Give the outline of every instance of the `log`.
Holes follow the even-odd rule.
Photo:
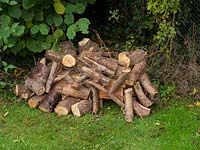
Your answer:
[[[44,95],[38,95],[32,96],[32,97],[28,99],[28,105],[32,108],[37,108],[44,99],[46,99],[47,94],[42,94]]]
[[[136,82],[134,86],[135,92],[139,100],[143,106],[148,107],[152,105],[153,104],[151,100],[145,95],[141,86],[139,82]]]
[[[45,91],[45,86],[49,73],[49,69],[46,65],[46,60],[43,58],[30,72],[28,75],[27,79],[25,81],[25,86],[32,91],[37,95],[42,95]]]
[[[68,76],[70,71],[64,71],[60,73],[54,78],[53,84],[54,83],[55,83],[64,79]]]
[[[76,61],[75,57],[71,56],[73,55],[68,54],[66,55],[62,58],[62,64],[67,67],[72,67],[76,65]]]
[[[80,54],[84,51],[90,51],[95,52],[100,50],[100,48],[98,44],[91,40],[87,38],[82,39],[79,43],[78,41],[78,44],[79,48],[78,46],[79,54]]]
[[[93,69],[91,69],[85,66],[84,66],[80,68],[81,71],[86,74],[96,82],[100,81],[103,85],[108,85],[110,83],[111,79],[98,72],[97,72]]]
[[[45,86],[39,79],[35,79],[31,78],[28,77],[25,81],[25,86],[37,95],[41,95],[44,94],[45,90]]]
[[[123,102],[113,94],[111,92],[110,94],[108,90],[107,90],[102,86],[98,84],[93,81],[87,81],[86,83],[95,87],[99,90],[102,91],[106,93],[108,93],[109,97],[117,104],[121,107],[124,108],[124,106],[125,106]]]
[[[45,98],[45,100],[44,98],[39,106],[39,108],[41,111],[49,113],[53,111],[55,107],[58,103],[60,100],[60,94],[58,93],[57,92],[55,87],[51,88],[51,89],[48,94]]]
[[[90,88],[92,92],[92,111],[94,114],[98,114],[97,113],[99,109],[99,99],[98,90],[95,88],[91,86]]]
[[[21,84],[17,84],[15,90],[15,92],[14,92],[16,96],[20,97],[21,99],[25,99],[26,100],[32,96],[34,94],[32,92],[23,85]]]
[[[145,90],[146,91],[149,93],[150,97],[150,99],[154,102],[159,102],[159,98],[160,100],[159,95],[159,94],[157,90],[154,85],[153,85],[149,79],[147,74],[145,73],[143,74],[142,74],[140,78],[140,82],[143,87]]]
[[[76,116],[79,117],[83,116],[85,113],[90,112],[91,112],[92,106],[92,104],[87,100],[83,100],[71,106],[72,113]]]
[[[128,80],[125,81],[127,85],[131,85],[130,86],[134,85],[136,81],[138,81],[142,73],[143,74],[144,73],[146,65],[146,60],[142,61],[136,64],[135,65],[132,69],[130,73],[129,72]]]
[[[125,120],[128,122],[132,122],[133,120],[134,115],[133,110],[133,100],[132,96],[133,98],[132,94],[133,96],[132,89],[133,88],[129,88],[124,91],[125,95]]]
[[[66,53],[62,52],[54,52],[50,50],[48,52],[47,50],[45,54],[45,58],[46,58],[54,62],[61,63],[65,66],[68,67],[70,67],[75,66],[76,62],[76,58],[74,57],[76,57],[76,53],[72,51],[64,52]]]
[[[46,92],[48,93],[50,90],[54,80],[56,71],[57,69],[58,63],[55,61],[53,61],[50,72],[49,76],[46,83]]]
[[[76,103],[81,101],[82,100],[72,97],[66,97],[66,98],[59,102],[55,109],[54,110],[57,115],[58,113],[58,116],[68,115],[71,111],[71,106]]]
[[[123,52],[118,55],[118,59],[119,63],[125,65],[123,66],[129,67],[129,66],[131,67],[140,62],[146,59],[147,53],[144,51],[140,49],[138,49],[134,51],[124,52]]]
[[[125,80],[128,76],[131,70],[127,68],[128,69],[123,70],[117,79],[112,86],[109,91],[110,93],[114,93],[124,82]]]
[[[135,100],[133,100],[133,109],[136,114],[140,117],[142,118],[145,117],[149,116],[150,114],[151,109],[146,107],[145,107]]]
[[[66,82],[61,81],[59,82],[55,85],[56,90],[59,94],[63,94],[65,95],[74,97],[82,99],[88,99],[89,93],[90,95],[90,90],[86,88],[82,87],[81,87],[78,89],[74,89],[71,84],[67,84]]]
[[[93,64],[91,66],[92,68],[92,66],[96,68],[95,69],[101,72],[103,72],[108,75],[111,76],[112,76],[116,73],[115,72],[104,66],[98,63],[87,57],[85,57],[83,58],[89,62],[88,64]]]

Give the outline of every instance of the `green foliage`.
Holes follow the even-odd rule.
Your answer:
[[[59,48],[57,47],[59,40],[67,38],[71,40],[75,38],[77,32],[81,32],[83,34],[88,34],[88,29],[90,22],[87,18],[80,18],[75,21],[74,14],[83,14],[88,4],[93,4],[96,0],[89,0],[85,1],[81,0],[73,1],[55,0],[51,1],[41,0],[42,1],[28,0],[0,0],[0,9],[1,13],[0,18],[0,53],[9,53],[11,52],[15,54],[21,53],[25,54],[30,52],[40,52],[44,50],[52,48],[52,49],[56,50]]]
[[[165,51],[167,56],[169,56],[170,53],[173,48],[173,41],[176,34],[175,28],[176,22],[175,17],[178,12],[179,12],[180,8],[180,0],[149,0],[148,3],[147,9],[151,15],[152,15],[157,26],[157,32],[154,36],[154,40],[157,41],[158,46],[160,46],[161,51]]]
[[[8,71],[13,69],[18,68],[12,64],[9,64],[5,61],[0,62],[2,63],[3,69],[7,74],[8,72]]]

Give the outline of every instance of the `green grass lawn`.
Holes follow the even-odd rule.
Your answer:
[[[37,109],[32,109],[23,101],[17,101],[13,96],[9,96],[6,94],[0,93],[0,150],[74,150],[72,149],[81,150],[85,149],[90,150],[96,149],[99,150],[177,150],[200,150],[200,134],[197,132],[200,127],[200,108],[197,107],[193,108],[186,108],[185,105],[191,102],[187,101],[178,101],[172,100],[165,104],[161,104],[154,106],[152,114],[148,118],[142,119],[136,117],[132,123],[126,123],[123,115],[118,106],[111,102],[105,102],[104,109],[100,111],[100,113],[94,121],[91,114],[88,114],[81,118],[77,118],[72,115],[70,115],[59,118],[53,113],[49,114],[44,113]]]

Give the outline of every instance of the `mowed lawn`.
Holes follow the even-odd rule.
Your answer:
[[[24,101],[20,101],[12,95],[11,96],[5,93],[0,93],[0,150],[81,150],[160,150],[200,150],[200,133],[197,131],[200,130],[200,107],[189,108],[185,107],[186,104],[190,104],[192,102],[185,100],[171,100],[164,104],[162,102],[158,105],[153,107],[152,113],[148,118],[142,119],[138,117],[135,117],[133,123],[126,123],[123,114],[117,105],[110,101],[104,102],[104,108],[100,111],[98,116],[94,119],[91,113],[79,118],[75,117],[72,115],[65,116],[60,118],[54,113],[48,114],[44,113],[37,109],[31,109]]]

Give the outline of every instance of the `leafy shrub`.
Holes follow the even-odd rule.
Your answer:
[[[59,0],[0,0],[0,13],[1,11],[0,20],[0,52],[12,53],[16,54],[20,53],[24,55],[30,52],[42,52],[42,51],[50,48],[57,49],[57,43],[60,41],[58,40],[67,38],[70,40],[74,39],[76,35],[76,32],[81,32],[84,34],[88,34],[88,28],[90,21],[86,18],[80,18],[77,20],[75,19],[74,14],[82,14],[85,10],[88,4],[93,4],[96,0],[68,0],[70,1]]]

